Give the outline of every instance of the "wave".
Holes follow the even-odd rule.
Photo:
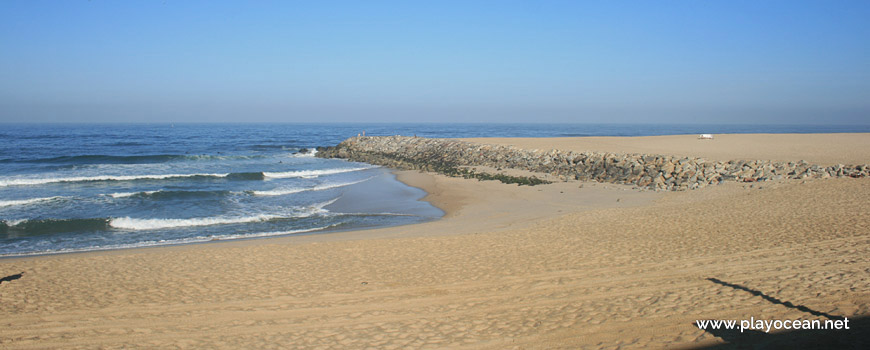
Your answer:
[[[23,185],[39,185],[53,183],[82,182],[109,181],[124,181],[147,180],[160,180],[178,178],[225,178],[239,180],[265,180],[265,175],[261,172],[254,172],[250,173],[221,173],[180,174],[158,174],[136,175],[110,175],[83,177],[45,178],[28,179],[17,178],[0,180],[0,187]]]
[[[320,185],[308,188],[284,188],[272,190],[264,191],[252,191],[251,193],[257,196],[278,196],[291,194],[310,191],[318,191],[331,189],[343,187],[352,185],[364,182],[369,180],[374,177],[370,177],[363,180],[356,181],[352,182],[332,184],[324,185]]]
[[[214,155],[189,155],[167,154],[157,154],[153,155],[120,156],[106,155],[85,155],[30,159],[1,159],[0,163],[36,163],[87,164],[138,164],[161,163],[177,161],[202,160],[221,160],[242,159],[265,158],[265,156],[259,155],[232,156]]]
[[[340,183],[320,185],[306,188],[302,187],[282,188],[271,190],[260,191],[252,190],[242,192],[221,190],[213,191],[192,191],[170,190],[158,190],[134,192],[120,192],[103,195],[114,198],[123,198],[136,197],[161,199],[209,197],[233,195],[236,194],[246,194],[258,196],[278,196],[311,191],[318,191],[344,187],[367,181],[375,177],[370,177],[365,179],[356,181]],[[61,197],[51,197],[49,198],[35,199],[26,201],[47,200]],[[0,206],[3,206],[4,201],[0,201]]]
[[[139,219],[127,217],[111,219],[108,224],[113,228],[135,230],[148,230],[187,227],[245,223],[269,221],[281,217],[276,215],[257,215],[246,217],[212,217],[184,219]]]
[[[307,151],[305,153],[301,150],[298,152],[294,153],[290,155],[291,157],[300,158],[311,158],[315,157],[317,152],[318,152],[316,148],[309,148],[307,149],[302,149]]]
[[[64,198],[60,196],[51,196],[53,197],[36,198],[20,200],[6,200],[0,201],[0,207],[26,205],[46,201],[56,200]]]
[[[289,215],[262,214],[258,215],[242,217],[214,217],[179,219],[140,219],[127,217],[110,219],[109,224],[112,228],[134,230],[145,230],[166,229],[184,227],[206,226],[232,224],[263,222],[281,219],[285,219],[302,218],[320,214],[324,214],[328,212],[324,207],[335,202],[338,198],[329,201],[315,204],[311,206],[303,208],[299,212]]]
[[[337,212],[333,213],[328,213],[328,216],[390,216],[413,217],[418,217],[421,216],[416,214],[396,213],[385,212],[375,213],[346,213]]]
[[[159,190],[155,191],[151,191],[133,192],[125,192],[113,193],[106,196],[108,196],[114,198],[124,198],[142,195],[140,196],[145,196],[161,191]]]
[[[52,219],[29,219],[0,221],[0,234],[21,233],[33,235],[81,231],[103,231],[113,229],[142,230],[169,229],[173,228],[261,222],[286,219],[294,219],[326,214],[330,211],[323,208],[338,200],[340,197],[324,202],[318,203],[305,207],[296,208],[296,212],[289,215],[265,214],[241,217],[214,217],[179,219],[140,219],[127,217],[117,218]]]
[[[268,178],[314,178],[323,175],[327,175],[371,169],[375,167],[359,167],[357,168],[344,168],[313,170],[308,170],[285,172],[255,172],[233,173],[207,173],[185,174],[156,174],[134,175],[112,175],[52,178],[14,178],[0,179],[0,187],[27,185],[39,185],[53,183],[111,181],[161,180],[179,178],[225,178],[235,180],[264,180]]]
[[[184,198],[197,198],[208,197],[223,196],[240,193],[244,193],[245,192],[222,191],[180,191],[154,190],[152,191],[128,192],[121,192],[104,195],[114,198],[124,198],[135,197],[161,199]]]
[[[199,236],[187,238],[160,240],[155,240],[132,243],[107,245],[77,248],[64,248],[60,249],[21,253],[1,254],[0,255],[4,257],[27,256],[47,254],[69,253],[106,250],[141,248],[157,246],[199,243],[215,241],[269,237],[305,233],[325,230],[342,224],[333,224],[326,226],[284,231],[231,234],[223,235],[217,235]]]
[[[28,220],[26,219],[19,219],[17,220],[6,220],[0,221],[0,224],[4,224],[8,226],[9,227],[15,226]]]
[[[339,168],[315,170],[307,170],[284,172],[264,172],[263,175],[268,178],[312,178],[324,175],[329,175],[350,172],[365,170],[375,168],[373,165],[368,167],[346,168]]]
[[[85,219],[45,219],[23,220],[9,220],[0,222],[0,234],[14,233],[19,232],[26,233],[29,235],[35,235],[53,233],[81,231],[86,231],[105,230],[109,229],[109,219],[103,218],[89,218]]]
[[[231,173],[205,173],[183,174],[154,174],[132,175],[108,175],[50,178],[0,178],[0,187],[28,185],[40,185],[52,183],[86,182],[107,181],[161,180],[179,178],[225,178],[235,180],[264,180],[267,178],[315,178],[319,176],[351,172],[375,168],[375,166],[368,167],[346,168],[339,168],[315,170],[307,170],[284,172],[253,172]]]

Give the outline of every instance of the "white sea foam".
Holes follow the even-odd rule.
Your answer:
[[[306,208],[306,210],[302,212],[308,215],[304,216],[309,216],[317,214],[324,214],[330,212],[323,208],[332,204],[342,197],[338,197],[324,202],[314,204]]]
[[[110,175],[92,176],[49,178],[10,178],[0,179],[0,187],[22,185],[39,185],[53,183],[76,182],[101,181],[122,181],[145,180],[159,180],[175,178],[208,177],[224,178],[230,176],[230,173],[197,173],[193,174],[155,174],[133,175]],[[297,178],[304,177],[311,178],[326,175],[357,171],[373,168],[374,167],[359,167],[357,168],[342,168],[315,170],[308,170],[284,172],[264,172],[263,176],[271,178]]]
[[[18,225],[26,221],[29,221],[26,219],[19,219],[15,220],[7,220],[1,221],[4,223],[9,227],[17,226]]]
[[[239,217],[212,217],[184,219],[139,219],[127,217],[110,219],[110,226],[115,228],[137,230],[148,230],[198,226],[205,226],[227,224],[248,223],[262,221],[266,221],[281,217],[274,215],[255,215],[257,216]]]
[[[123,198],[141,194],[148,195],[163,191],[161,190],[155,190],[153,191],[131,192],[122,192],[109,194],[110,197],[115,198]]]
[[[212,217],[181,219],[144,219],[125,217],[111,219],[109,224],[112,228],[135,230],[149,230],[173,228],[233,224],[259,222],[285,218],[300,218],[329,213],[327,209],[322,209],[340,198],[336,198],[329,201],[314,204],[310,206],[301,208],[295,213],[288,215],[264,214],[251,216],[235,217]]]
[[[341,198],[339,197],[333,199],[323,202],[314,204],[307,207],[300,208],[299,212],[291,217],[308,217],[318,215],[329,215],[329,210],[323,208],[332,204]]]
[[[189,193],[193,194],[198,193],[208,193],[209,191],[166,191],[161,189],[161,190],[144,191],[136,192],[121,192],[109,194],[104,194],[100,196],[106,196],[114,198],[123,198],[135,196],[148,196],[160,193]],[[217,193],[226,193],[235,195],[246,194],[252,194],[253,191],[211,191]]]
[[[263,172],[264,176],[271,178],[312,178],[324,175],[329,175],[364,170],[373,168],[375,167],[358,167],[356,168],[337,168],[331,169],[311,170],[307,170],[284,172]]]
[[[296,187],[292,188],[282,188],[273,190],[263,191],[252,191],[253,194],[257,196],[277,196],[309,191],[319,191],[348,186],[364,182],[372,178],[372,177],[361,180],[352,182],[332,184],[320,185],[308,188],[300,188]]]
[[[328,214],[331,216],[401,216],[414,217],[421,216],[416,214],[394,213],[387,212],[373,213],[349,213],[333,212]]]
[[[0,207],[26,205],[46,201],[54,200],[64,198],[60,196],[51,196],[53,197],[36,198],[20,200],[10,200],[0,201]]]
[[[283,235],[295,234],[322,230],[337,226],[336,224],[326,226],[309,229],[304,229],[284,231],[266,232],[253,233],[245,234],[237,234],[217,236],[211,237],[211,240],[225,240],[234,239],[253,238],[274,236]]]
[[[115,176],[109,175],[100,176],[82,177],[48,178],[24,179],[20,178],[6,179],[0,180],[0,187],[6,186],[25,185],[38,185],[51,183],[72,182],[101,181],[127,181],[149,179],[158,180],[174,178],[207,177],[226,177],[230,175],[229,173],[215,174],[217,173],[205,173],[201,174],[170,174],[148,175],[119,175]]]
[[[301,153],[297,152],[289,156],[296,158],[311,158],[315,157],[316,153],[318,152],[316,148],[311,148],[305,153]]]
[[[297,193],[307,191],[313,191],[313,188],[282,188],[280,189],[271,190],[265,191],[252,191],[251,194],[258,196],[277,196]]]
[[[201,236],[179,239],[146,241],[134,243],[109,245],[80,248],[70,248],[23,253],[4,254],[0,254],[0,256],[8,257],[17,256],[27,256],[47,254],[67,253],[93,251],[124,249],[181,244],[200,243],[212,241],[268,237],[304,233],[324,230],[338,225],[336,224],[325,226],[305,229],[271,232],[263,232],[244,234],[234,234],[210,236]]]

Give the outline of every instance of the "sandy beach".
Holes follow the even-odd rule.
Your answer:
[[[565,182],[529,187],[401,170],[397,179],[430,193],[425,199],[446,212],[441,220],[414,225],[326,234],[0,260],[0,349],[224,348],[305,349],[440,349],[715,348],[729,344],[808,344],[806,332],[718,332],[699,330],[694,321],[709,319],[826,319],[848,317],[856,328],[811,335],[809,347],[866,347],[870,294],[870,178],[791,180],[746,184],[734,182],[693,191],[669,192],[636,191],[629,186],[586,182]],[[726,159],[805,160],[820,164],[870,164],[870,134],[757,135],[717,135],[713,141],[697,140],[695,135],[628,138],[476,139],[468,141],[512,145],[523,148],[671,154]]]

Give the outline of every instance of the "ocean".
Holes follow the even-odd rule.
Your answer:
[[[389,169],[335,159],[321,159],[313,156],[316,146],[329,146],[363,132],[369,135],[415,135],[425,137],[547,137],[570,136],[640,136],[673,134],[870,132],[870,126],[692,125],[557,124],[85,124],[0,124],[0,257],[141,247],[287,235],[313,234],[418,223],[439,218],[444,213],[419,199],[426,193],[396,181]]]

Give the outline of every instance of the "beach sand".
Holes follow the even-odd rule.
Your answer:
[[[704,332],[693,324],[699,319],[821,319],[847,317],[863,329],[825,333],[821,345],[833,345],[867,331],[866,317],[870,310],[870,179],[829,179],[721,185],[694,191],[658,193],[609,184],[571,182],[529,187],[400,171],[399,180],[428,191],[427,199],[447,212],[444,219],[416,225],[317,235],[0,260],[0,277],[23,275],[0,282],[0,349],[184,348],[371,349],[428,348],[474,349],[685,348],[778,341],[807,345],[803,333]],[[717,148],[715,156],[739,159],[813,160],[819,163],[867,163],[867,134],[857,135],[852,153],[802,153],[806,149],[833,149],[842,135],[799,135],[770,139],[763,135],[736,135],[773,153],[753,153],[737,146],[731,153]],[[584,139],[487,140],[533,148],[581,149]],[[610,152],[637,148],[636,138],[609,138]],[[694,149],[673,149],[684,154],[703,154]]]

